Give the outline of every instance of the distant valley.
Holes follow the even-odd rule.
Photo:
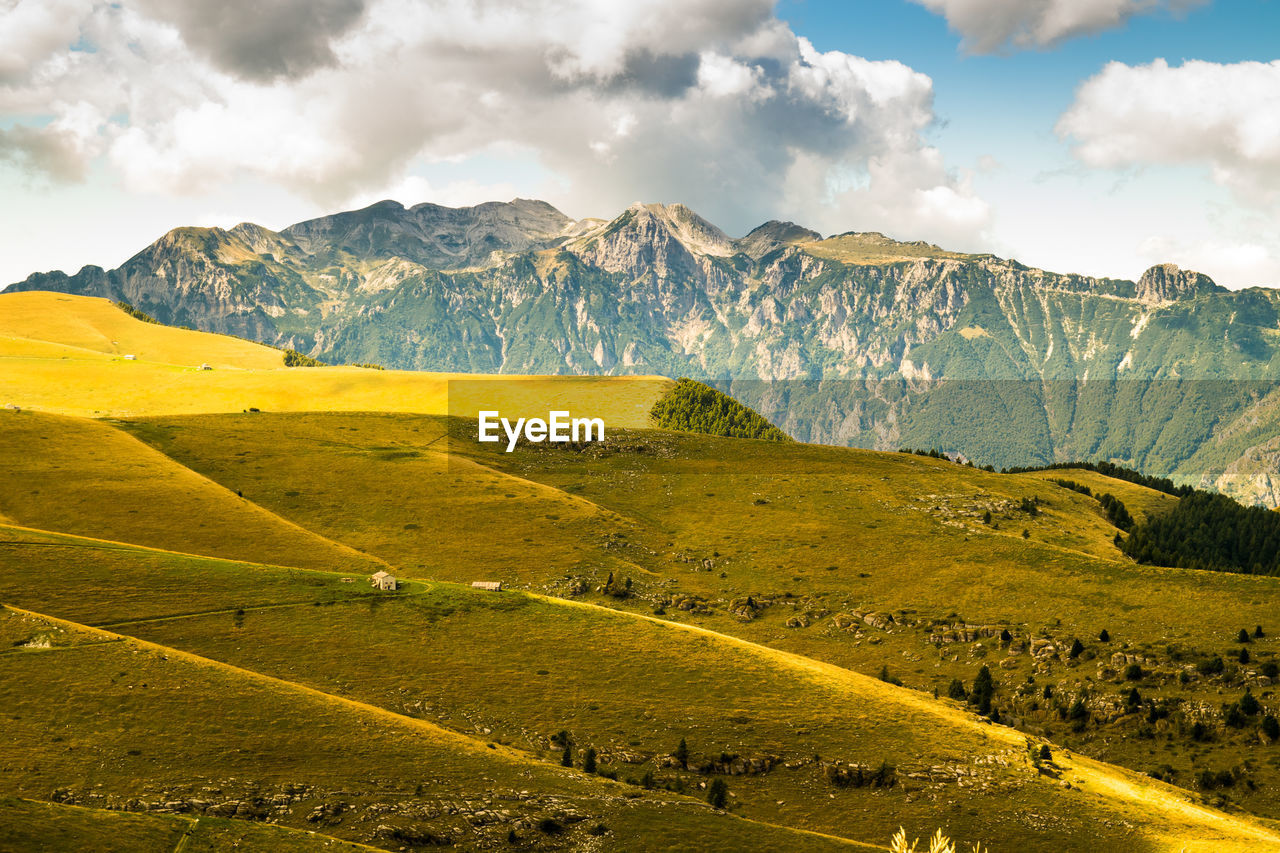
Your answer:
[[[1280,294],[1261,288],[1230,292],[1199,273],[1155,266],[1135,282],[1047,272],[989,255],[967,255],[865,232],[824,237],[793,223],[770,222],[735,240],[682,205],[634,205],[612,220],[573,220],[542,201],[518,200],[457,209],[386,202],[272,231],[256,225],[175,229],[113,271],[88,266],[75,274],[36,273],[8,290],[51,290],[123,300],[163,322],[236,335],[298,350],[323,361],[425,370],[517,374],[634,374],[696,377],[726,389],[801,440],[884,449],[931,446],[999,467],[1076,459],[1109,459],[1196,486],[1219,489],[1248,503],[1280,506]]]

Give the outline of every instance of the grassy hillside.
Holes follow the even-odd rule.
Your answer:
[[[312,414],[273,422],[211,417],[131,425],[139,435],[214,479],[230,476],[236,466],[216,448],[258,443],[269,431],[281,464],[293,459],[287,483],[254,482],[253,489],[269,507],[335,539],[356,542],[416,575],[457,580],[500,579],[536,590],[674,618],[874,675],[883,671],[913,687],[946,695],[953,678],[969,686],[983,663],[997,673],[999,706],[1021,728],[1192,787],[1202,769],[1244,768],[1239,785],[1206,791],[1272,813],[1280,760],[1257,734],[1260,716],[1238,730],[1224,725],[1224,698],[1266,690],[1261,668],[1278,659],[1274,629],[1250,645],[1251,666],[1232,663],[1217,674],[1199,674],[1200,663],[1239,654],[1238,629],[1269,624],[1278,581],[1136,566],[1120,554],[1098,501],[1028,475],[1005,476],[916,456],[651,433],[620,434],[593,454],[524,447],[511,455],[468,449],[460,441],[434,480],[369,452],[355,468],[349,457],[303,437],[317,432],[350,435],[369,448],[394,446],[411,435],[402,418]],[[497,497],[480,473],[495,468],[522,484],[539,483],[600,512],[600,527],[576,526],[558,512],[530,516]],[[402,496],[411,490],[417,505],[441,507],[451,523],[425,527],[437,564],[404,556],[424,548],[421,530],[403,530]],[[359,517],[385,519],[385,537],[378,542],[339,502],[352,483],[389,483],[385,493],[360,489]],[[1164,715],[1151,724],[1123,704],[1133,686]],[[1078,698],[1090,712],[1083,729],[1067,716]],[[447,507],[474,506],[489,497],[486,512],[449,515]],[[1212,741],[1192,740],[1196,721],[1211,727]],[[507,556],[509,542],[522,542],[530,557]],[[1126,681],[1125,669],[1139,659],[1142,680]],[[463,477],[459,454],[481,464]],[[1099,484],[1132,497],[1130,483]],[[1086,650],[1074,659],[1068,652],[1078,638]],[[285,490],[311,495],[306,503],[286,497]],[[615,586],[602,592],[611,571]]]
[[[132,354],[140,361],[178,367],[197,368],[204,362],[215,368],[270,369],[283,367],[283,353],[275,349],[237,338],[179,329],[136,319],[107,299],[35,291],[0,294],[0,357],[23,352],[23,346],[36,342],[56,345],[62,350],[54,357],[95,361],[95,356],[121,357]]]
[[[89,625],[110,626],[121,622],[234,609],[248,611],[271,606],[332,605],[335,601],[366,599],[372,595],[363,571],[358,574],[261,566],[255,563],[227,561],[0,524],[0,560],[7,569],[0,573],[0,602],[39,610],[56,598],[56,615]],[[31,578],[56,578],[56,589],[68,593],[57,596]],[[371,562],[366,568],[374,571],[380,566]],[[408,583],[406,593],[418,587]]]
[[[519,377],[375,370],[355,367],[285,368],[283,352],[232,337],[185,330],[135,320],[107,300],[42,292],[0,293],[0,361],[5,378],[0,405],[13,403],[51,413],[100,417],[249,411],[387,411],[474,416],[482,408],[496,408],[510,416],[544,416],[552,406],[603,418],[609,427],[643,427],[649,424],[649,410],[673,383],[662,377]],[[213,370],[199,370],[201,363],[209,363]]]
[[[644,810],[672,800],[666,786],[699,794],[708,781],[728,778],[735,815],[862,839],[885,839],[900,822],[922,830],[941,822],[955,835],[1004,839],[1025,851],[1060,849],[1066,838],[1090,839],[1105,849],[1159,850],[1196,841],[1185,849],[1246,850],[1268,837],[1255,825],[1202,810],[1172,788],[1057,750],[1041,771],[1028,760],[1024,736],[980,721],[960,708],[842,670],[706,631],[581,604],[433,584],[374,599],[319,598],[308,573],[239,564],[218,566],[217,571],[240,571],[250,585],[271,574],[284,606],[239,608],[192,615],[171,598],[172,586],[205,584],[188,564],[154,564],[147,552],[118,547],[114,562],[69,575],[50,569],[60,588],[94,589],[100,612],[180,610],[98,632],[17,610],[0,619],[0,640],[14,651],[0,657],[0,668],[24,673],[1,698],[24,720],[33,701],[45,708],[41,720],[77,749],[33,745],[22,753],[41,768],[15,792],[29,797],[48,787],[62,798],[118,808],[132,798],[177,803],[209,800],[182,777],[196,769],[205,786],[289,826],[331,803],[336,790],[349,810],[410,833],[458,831],[455,822],[422,807],[442,796],[466,801],[469,786],[482,785],[484,801],[505,801],[504,812],[573,806],[612,828],[614,849],[659,849],[690,832],[710,832],[703,849],[717,849],[718,829],[675,823],[663,837]],[[579,788],[548,798],[568,781],[591,788],[591,777],[554,769],[562,748],[553,739],[565,729],[580,771],[586,749],[597,749],[600,770],[631,785],[602,785],[629,806],[620,816]],[[163,731],[180,719],[207,718],[201,707],[216,701],[218,723],[174,752]],[[100,582],[127,574],[131,558],[153,577],[149,590]],[[749,849],[769,849],[768,830],[747,823],[730,835]],[[469,846],[521,821],[506,815],[454,840]],[[6,561],[4,597],[41,598],[40,591],[21,591],[17,560]],[[42,594],[52,612],[85,612],[74,596]],[[531,765],[517,775],[533,795],[504,793],[515,758]],[[378,718],[377,735],[346,733],[349,716]],[[849,783],[850,774],[877,772],[888,763],[887,786]],[[429,751],[442,739],[457,744],[449,758],[405,755],[412,748]],[[86,788],[73,780],[85,762],[96,763],[98,788]],[[327,831],[367,840],[369,826],[361,819]],[[674,762],[677,736],[690,744],[689,770]],[[403,802],[410,784],[414,809],[385,810],[387,798]],[[791,850],[824,843],[807,835],[785,841]],[[122,703],[132,724],[96,709]],[[341,742],[354,751],[340,762],[328,754]],[[349,651],[375,649],[378,666]],[[472,747],[447,729],[484,739]],[[71,703],[72,683],[92,698]],[[1074,791],[1069,805],[1059,802],[1064,781]],[[121,638],[121,632],[158,643],[140,645]],[[15,545],[23,559],[42,545]]]
[[[1082,470],[1003,475],[918,456],[643,429],[670,380],[448,378],[339,368],[194,369],[115,356],[58,340],[0,339],[16,353],[20,412],[0,412],[0,697],[10,748],[0,775],[0,822],[22,822],[21,850],[83,838],[195,849],[319,849],[342,842],[406,851],[447,843],[459,849],[881,849],[898,825],[921,837],[942,825],[951,836],[1002,850],[1247,851],[1280,848],[1280,741],[1266,721],[1280,714],[1280,624],[1271,624],[1280,579],[1137,566],[1116,547],[1117,532],[1097,500],[1049,481],[1066,478],[1121,498],[1139,520],[1171,513],[1175,498]],[[513,454],[474,440],[478,408],[533,414],[582,405],[610,424],[604,444],[519,446]],[[167,403],[158,389],[151,416],[90,420],[36,410],[60,394],[84,411],[151,403],[122,371],[137,368],[282,395],[278,411],[219,411],[227,397],[202,393]],[[402,579],[395,593],[375,593],[364,576],[385,567]],[[396,408],[410,411],[290,411],[305,406]],[[470,590],[472,580],[503,580],[503,593]],[[45,370],[66,370],[68,388],[48,387]],[[725,810],[706,804],[723,784]]]
[[[1065,480],[1089,487],[1095,497],[1109,493],[1122,501],[1135,520],[1140,522],[1169,511],[1177,504],[1178,499],[1165,493],[1102,475],[1085,469],[1071,468],[1032,472],[1018,475],[1047,482]]]
[[[530,759],[506,748],[454,734],[425,722],[167,649],[21,611],[0,613],[0,635],[55,634],[51,646],[22,648],[0,656],[0,699],[13,717],[9,729],[30,767],[6,786],[5,794],[32,797],[54,791],[67,800],[90,799],[112,809],[157,802],[185,811],[197,808],[306,829],[318,824],[338,837],[358,837],[383,844],[490,846],[508,835],[553,835],[575,845],[585,843],[597,825],[621,840],[620,849],[660,849],[681,838],[703,838],[707,849],[734,850],[735,839],[761,849],[780,843],[790,849],[827,850],[842,844],[727,817],[678,794],[648,793]],[[207,721],[192,734],[190,722]]]
[[[32,412],[0,411],[0,472],[6,485],[0,496],[0,512],[21,525],[184,552],[313,568],[347,568],[359,572],[375,564],[368,557],[288,522],[229,489],[205,479],[118,430],[100,422]],[[249,448],[238,451],[239,464],[249,469],[260,465]]]
[[[64,853],[69,850],[91,850],[95,853],[172,853],[180,843],[183,851],[206,853],[236,849],[245,849],[267,853],[309,853],[314,850],[335,853],[358,853],[378,849],[316,834],[230,819],[166,814],[138,814],[16,798],[0,798],[0,824],[6,831],[0,842],[0,852],[9,853]]]

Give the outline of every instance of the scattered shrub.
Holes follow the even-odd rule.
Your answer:
[[[1225,669],[1225,664],[1223,660],[1219,655],[1214,657],[1202,660],[1197,665],[1197,671],[1202,675],[1206,676],[1219,675],[1223,673]]]

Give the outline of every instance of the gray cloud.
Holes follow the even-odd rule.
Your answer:
[[[30,172],[46,176],[55,181],[70,182],[82,180],[85,176],[87,164],[83,147],[73,134],[54,127],[37,128],[19,125],[9,129],[0,129],[0,159],[15,163]]]
[[[188,45],[223,71],[252,80],[267,81],[283,77],[299,77],[336,61],[331,42],[347,31],[358,21],[364,10],[365,0],[186,0],[141,0],[139,7],[156,18],[175,25]]]
[[[1097,33],[1122,26],[1135,16],[1165,11],[1178,14],[1209,0],[912,0],[947,19],[949,26],[963,37],[965,49],[975,53],[992,53],[1012,48],[1017,49],[1050,47],[1069,39]]]

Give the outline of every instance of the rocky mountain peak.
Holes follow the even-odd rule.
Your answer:
[[[627,213],[632,215],[631,221],[639,227],[656,226],[664,230],[692,253],[725,257],[735,254],[735,242],[720,229],[683,204],[637,203],[628,208]]]
[[[785,245],[818,241],[822,239],[822,234],[789,221],[772,220],[757,227],[736,242],[738,249],[752,258],[757,260],[764,255]]]
[[[1154,266],[1143,273],[1136,286],[1136,298],[1143,303],[1155,305],[1171,303],[1184,298],[1191,298],[1222,289],[1207,276],[1201,273],[1189,270],[1182,270],[1176,264],[1167,263]]]
[[[572,221],[548,203],[517,198],[511,202],[489,202],[471,207],[452,208],[424,202],[407,209],[396,201],[383,201],[362,209],[314,219],[285,228],[280,235],[294,242],[307,254],[340,253],[364,260],[384,260],[393,257],[409,258],[435,269],[455,269],[488,265],[495,253],[518,252],[545,247],[555,241]]]

